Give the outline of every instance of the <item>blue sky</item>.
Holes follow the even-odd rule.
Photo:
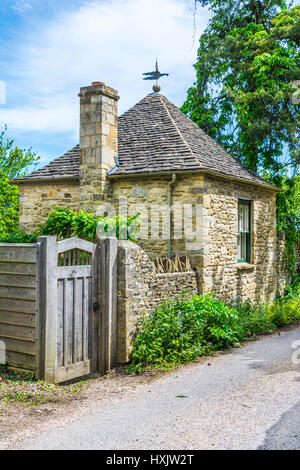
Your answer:
[[[198,8],[196,18],[196,39],[193,41],[194,15],[194,0],[0,0],[0,81],[6,85],[6,103],[0,105],[0,130],[7,123],[9,135],[22,147],[32,147],[40,156],[43,165],[79,142],[79,117],[78,94],[80,86],[88,85],[93,81],[102,81],[120,91],[119,110],[121,114],[151,91],[152,82],[142,80],[142,72],[152,71],[157,56],[161,71],[170,73],[170,77],[161,79],[162,93],[177,105],[181,105],[185,98],[188,87],[194,82],[195,76],[193,67],[196,57],[198,37],[205,27],[209,17],[208,9]],[[0,103],[1,99],[1,86],[0,82]]]

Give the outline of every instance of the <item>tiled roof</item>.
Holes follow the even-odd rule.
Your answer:
[[[79,177],[79,145],[78,145],[66,153],[62,156],[52,161],[47,165],[45,167],[41,168],[26,176],[21,178],[21,180],[36,179],[43,179],[62,177]]]
[[[243,179],[248,181],[271,186],[268,182],[253,173],[236,159],[229,154],[187,117],[165,97],[159,94],[152,94],[147,96],[119,118],[118,123],[119,166],[110,175],[116,176],[163,172],[164,171],[208,170],[218,173]],[[79,146],[77,146],[59,158],[54,160],[46,166],[21,179],[24,181],[34,179],[45,179],[59,177],[79,177]]]

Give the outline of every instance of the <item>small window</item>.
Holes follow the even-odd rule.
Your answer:
[[[239,200],[238,203],[238,262],[246,262],[250,263],[251,257],[251,205],[250,201],[244,200]]]

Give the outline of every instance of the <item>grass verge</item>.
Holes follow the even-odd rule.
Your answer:
[[[4,405],[18,402],[30,406],[36,406],[51,403],[55,403],[67,401],[78,393],[84,388],[85,384],[83,381],[60,386],[46,383],[42,381],[36,381],[32,374],[24,374],[9,370],[8,370],[6,366],[0,366],[0,404]]]

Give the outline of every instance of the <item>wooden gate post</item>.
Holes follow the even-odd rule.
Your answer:
[[[101,319],[100,330],[99,364],[99,368],[102,373],[108,372],[118,364],[118,346],[117,342],[118,334],[117,311],[117,238],[109,237],[100,239],[100,262],[101,266],[100,273],[100,297]]]
[[[57,366],[57,284],[56,277],[57,253],[56,236],[38,237],[39,250],[38,253],[38,272],[39,286],[38,290],[39,306],[39,318],[38,322],[39,336],[39,355],[39,378],[43,378],[48,382],[55,383],[55,374]]]

